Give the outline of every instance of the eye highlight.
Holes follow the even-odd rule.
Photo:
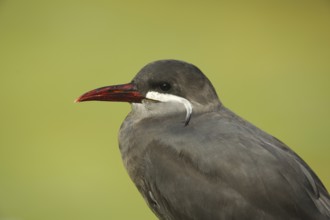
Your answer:
[[[171,85],[169,83],[165,82],[162,82],[159,84],[159,88],[163,91],[165,92],[170,90],[171,89]]]

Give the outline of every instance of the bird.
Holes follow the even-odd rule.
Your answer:
[[[130,177],[150,208],[159,220],[310,220],[330,220],[330,197],[327,189],[312,169],[292,150],[284,143],[239,116],[223,105],[210,81],[197,66],[184,61],[173,60],[159,60],[149,63],[140,70],[130,83],[103,87],[87,92],[78,98],[75,102],[94,101],[108,101],[127,102],[131,104],[131,110],[120,127],[118,138],[122,160]]]

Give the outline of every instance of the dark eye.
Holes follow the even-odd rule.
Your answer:
[[[165,92],[170,90],[171,89],[171,85],[170,84],[166,82],[163,82],[159,84],[159,88],[163,91]]]

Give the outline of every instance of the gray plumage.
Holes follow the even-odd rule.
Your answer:
[[[282,142],[251,124],[230,111],[220,102],[212,85],[206,77],[197,67],[181,61],[171,60],[162,60],[150,64],[143,68],[131,82],[144,97],[151,91],[170,94],[188,100],[192,105],[192,113],[189,123],[184,121],[186,110],[182,104],[177,102],[157,102],[153,100],[143,99],[141,103],[132,103],[132,110],[122,124],[119,135],[119,143],[123,161],[131,178],[146,201],[155,214],[162,220],[225,220],[229,219],[238,220],[284,220],[323,220],[330,219],[330,198],[326,189],[318,177],[303,160]],[[163,91],[161,85],[165,83],[171,87]]]

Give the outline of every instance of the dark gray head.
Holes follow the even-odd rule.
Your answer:
[[[150,91],[154,91],[160,93],[170,94],[184,98],[192,102],[207,106],[219,102],[217,95],[213,86],[206,76],[195,66],[186,62],[175,60],[160,60],[148,64],[140,70],[136,76],[131,82],[136,85],[138,91],[145,95]]]
[[[133,111],[141,112],[141,115],[156,115],[156,116],[186,112],[186,123],[188,123],[192,112],[202,112],[211,111],[217,108],[221,105],[214,88],[211,83],[207,78],[196,66],[182,61],[174,60],[160,60],[151,63],[142,68],[134,78],[131,83],[122,85],[104,87],[88,92],[77,99],[77,102],[94,100],[105,101],[123,101],[133,103]]]

